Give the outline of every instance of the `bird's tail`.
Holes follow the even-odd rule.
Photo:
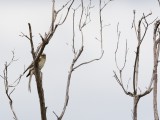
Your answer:
[[[28,77],[31,73],[31,71],[29,71],[29,73],[25,76]]]
[[[32,73],[29,78],[28,89],[30,93],[31,91],[31,85]],[[29,76],[29,75],[28,74],[28,76]]]

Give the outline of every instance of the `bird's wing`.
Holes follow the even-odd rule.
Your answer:
[[[31,82],[32,76],[33,74],[31,72],[29,79],[28,88],[29,92],[31,92]]]

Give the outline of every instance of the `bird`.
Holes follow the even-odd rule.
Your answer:
[[[30,66],[24,71],[24,73],[29,70],[28,75],[27,73],[26,77],[30,76],[29,79],[28,89],[31,93],[31,79],[33,74],[35,73],[34,68],[34,62],[32,62]],[[45,63],[46,59],[46,54],[44,53],[40,55],[38,62],[38,67],[40,71],[43,67]]]

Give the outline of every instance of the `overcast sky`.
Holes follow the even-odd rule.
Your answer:
[[[117,23],[119,22],[119,27],[121,31],[120,50],[118,53],[118,62],[121,67],[124,59],[124,53],[125,41],[127,38],[129,51],[128,54],[126,67],[124,71],[124,83],[127,87],[128,80],[132,77],[136,45],[137,45],[136,36],[133,29],[131,29],[133,18],[133,10],[136,10],[136,22],[140,19],[144,12],[146,14],[152,12],[152,15],[147,19],[150,23],[157,17],[159,17],[160,8],[156,0],[115,0],[107,5],[103,12],[103,18],[104,24],[111,24],[106,27],[105,26],[103,35],[104,39],[104,47],[105,53],[102,60],[83,66],[74,72],[71,80],[70,97],[69,104],[63,120],[132,120],[132,112],[133,102],[131,97],[125,95],[113,76],[113,70],[116,70],[114,59],[114,52],[116,48],[117,37],[116,30]],[[32,57],[30,53],[30,45],[27,39],[19,36],[22,32],[28,35],[28,22],[30,22],[32,26],[34,38],[36,45],[41,41],[39,35],[40,32],[43,36],[48,29],[51,21],[51,14],[52,0],[26,0],[28,1],[20,0],[0,0],[0,53],[1,57],[0,62],[0,73],[2,76],[5,61],[9,61],[12,57],[11,51],[15,50],[15,57],[19,60],[12,64],[12,65],[9,69],[9,82],[12,83],[23,71],[25,66],[29,65],[32,60]],[[44,90],[47,109],[47,116],[48,120],[57,120],[52,112],[54,110],[58,115],[61,112],[64,101],[67,78],[69,67],[73,58],[72,47],[72,10],[65,24],[59,27],[49,44],[44,51],[47,55],[47,62],[42,70],[44,78],[43,81]],[[34,78],[32,81],[32,93],[28,93],[28,79],[24,76],[12,95],[14,108],[19,119],[20,120],[40,120],[39,103]],[[85,43],[84,53],[78,63],[99,57],[100,53],[100,43],[94,37],[99,37],[98,0],[93,0],[93,5],[95,6],[91,11],[91,21],[85,29],[84,36]],[[141,54],[140,67],[139,86],[142,91],[145,90],[150,81],[153,66],[152,49],[152,40],[153,26],[152,24],[147,32],[147,35],[142,46]],[[138,116],[139,120],[153,120],[152,93],[141,99],[138,105]],[[3,80],[0,78],[0,120],[11,120],[12,116],[4,89]],[[65,3],[65,1],[62,2],[56,1],[57,8]],[[77,30],[76,35],[76,40],[79,41],[79,33]],[[77,7],[79,0],[74,3],[73,8]],[[132,88],[131,82],[130,80],[129,89]],[[77,17],[81,14],[77,13]],[[78,17],[76,22],[78,25]]]

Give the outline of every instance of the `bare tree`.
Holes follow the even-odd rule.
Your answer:
[[[6,95],[9,101],[10,108],[13,114],[13,118],[14,120],[18,120],[18,118],[14,110],[13,105],[13,101],[11,97],[11,94],[14,92],[15,88],[15,87],[10,86],[8,80],[8,69],[14,61],[18,61],[15,59],[14,52],[13,50],[12,52],[12,56],[13,54],[11,61],[8,63],[7,61],[4,65],[3,75],[0,75],[0,77],[4,80],[5,92]]]
[[[158,76],[157,70],[158,64],[159,60],[158,62],[160,47],[160,33],[159,29],[160,21],[159,19],[154,25],[153,38],[153,51],[154,61],[153,76],[153,84],[154,82],[153,87],[153,102],[154,114],[154,118],[155,120],[159,120],[158,110],[157,103],[157,85],[158,79],[157,74]],[[158,39],[157,36],[157,32],[158,34]]]
[[[84,51],[84,35],[83,30],[91,21],[90,15],[91,13],[90,11],[93,7],[91,3],[91,0],[90,1],[87,7],[84,6],[84,4],[83,0],[81,0],[81,5],[80,5],[75,9],[73,9],[73,31],[72,46],[73,58],[68,75],[67,82],[65,99],[63,108],[60,115],[57,115],[53,110],[53,112],[57,118],[57,120],[62,120],[63,117],[67,108],[68,103],[69,99],[69,92],[71,79],[73,72],[74,71],[78,68],[84,65],[97,61],[101,59],[104,53],[103,46],[103,26],[104,28],[102,21],[102,11],[105,7],[111,0],[107,1],[109,2],[104,2],[104,5],[101,4],[102,1],[100,0],[99,3],[99,11],[100,31],[100,38],[96,38],[100,41],[101,54],[100,57],[87,61],[77,64],[77,62],[80,57]],[[41,118],[42,120],[46,120],[47,119],[46,114],[46,110],[45,101],[42,83],[42,74],[40,70],[38,68],[38,62],[39,58],[46,46],[49,42],[54,34],[58,26],[62,25],[65,21],[66,20],[69,13],[72,5],[73,5],[74,0],[71,0],[66,3],[66,4],[62,6],[62,8],[57,11],[55,9],[55,1],[53,1],[52,14],[52,21],[51,26],[47,34],[46,32],[44,37],[43,38],[41,34],[39,34],[41,38],[42,42],[37,48],[36,50],[33,42],[33,38],[31,25],[32,24],[28,23],[29,29],[29,36],[22,33],[22,36],[27,38],[30,42],[31,47],[31,51],[33,59],[32,65],[34,63],[35,77],[37,85],[37,89],[39,97],[40,104],[41,110]],[[81,35],[81,47],[77,49],[75,46],[75,17],[76,11],[81,8],[81,12],[79,22],[79,31]],[[58,14],[58,13],[62,11],[67,5],[69,6],[66,14],[63,20],[58,21],[57,25],[55,22]],[[25,70],[26,71],[28,68]]]
[[[70,0],[58,10],[56,12],[55,7],[55,0],[53,0],[52,13],[52,19],[50,28],[48,32],[43,36],[40,34],[39,34],[41,38],[41,42],[42,41],[40,45],[38,46],[36,50],[35,49],[34,43],[33,42],[33,38],[31,25],[32,24],[28,23],[29,31],[29,36],[24,34],[23,32],[22,35],[22,36],[26,37],[30,42],[31,48],[31,53],[33,58],[33,62],[32,63],[34,64],[35,78],[36,79],[37,91],[39,96],[39,100],[41,113],[41,120],[47,120],[46,111],[47,107],[45,105],[45,100],[43,88],[42,81],[42,75],[43,75],[39,69],[38,63],[40,55],[42,54],[45,48],[48,44],[55,32],[58,26],[62,25],[65,21],[66,20],[69,13],[72,5],[73,5],[74,1],[75,0]],[[68,7],[66,14],[65,13],[64,18],[56,23],[57,15],[66,7]]]
[[[118,70],[119,76],[114,70],[114,76],[117,81],[122,88],[125,94],[131,97],[133,97],[133,120],[137,120],[137,111],[138,103],[140,99],[140,98],[145,96],[151,92],[153,88],[152,87],[153,80],[151,77],[151,81],[149,85],[143,93],[138,86],[139,67],[139,62],[140,52],[141,46],[145,36],[148,29],[149,25],[151,25],[154,21],[150,23],[148,23],[146,18],[152,14],[153,13],[146,14],[148,15],[143,14],[143,15],[139,21],[137,26],[136,27],[135,14],[135,10],[134,12],[134,16],[133,21],[132,28],[134,28],[136,35],[137,41],[138,43],[136,49],[136,54],[134,62],[133,76],[132,83],[133,88],[133,92],[128,91],[128,88],[125,88],[124,84],[123,83],[123,76],[122,78],[123,71],[125,67],[127,59],[126,61],[126,59],[128,50],[127,45],[127,41],[126,43],[125,60],[123,65],[122,68],[119,67],[117,61],[117,55],[118,47],[119,43],[120,35],[121,34],[118,28],[118,24],[117,27],[117,34],[118,38],[117,47],[115,53],[115,62]],[[142,24],[144,28],[144,32],[142,34]],[[139,90],[141,91],[138,91]]]
[[[77,66],[77,62],[84,52],[85,47],[84,42],[85,38],[83,30],[91,21],[90,15],[91,13],[90,11],[93,7],[91,3],[91,0],[86,8],[84,6],[84,0],[81,0],[81,5],[80,5],[75,9],[73,9],[73,32],[72,45],[73,59],[71,64],[70,67],[67,80],[66,92],[64,105],[60,115],[57,115],[55,111],[53,111],[53,112],[57,118],[57,120],[62,120],[63,117],[67,108],[67,107],[69,100],[69,95],[71,79],[73,72],[78,68],[82,66],[93,62],[96,61],[100,60],[103,56],[104,52],[103,47],[103,27],[102,16],[102,12],[105,7],[111,0],[110,0],[102,5],[101,0],[99,2],[99,15],[100,33],[100,38],[95,38],[100,41],[100,45],[101,51],[100,57],[87,61],[80,63]],[[75,19],[76,11],[79,9],[81,9],[81,11],[79,23],[79,31],[81,35],[81,46],[80,48],[76,48],[75,45],[76,41],[75,40]]]
[[[50,27],[48,31],[48,33],[47,31],[43,37],[40,33],[39,35],[41,39],[41,43],[36,47],[34,44],[33,36],[32,31],[32,27],[30,23],[28,23],[29,33],[29,35],[26,34],[22,32],[20,36],[28,39],[30,43],[31,48],[31,52],[33,60],[28,68],[24,70],[23,74],[20,75],[19,78],[10,85],[8,85],[8,68],[14,60],[14,51],[13,53],[13,57],[10,63],[8,65],[6,62],[4,72],[4,76],[0,76],[4,79],[5,87],[6,94],[9,100],[10,106],[11,109],[15,120],[18,120],[13,108],[13,102],[10,96],[12,94],[16,87],[20,82],[21,77],[25,74],[26,71],[30,69],[31,66],[33,66],[34,74],[36,82],[38,97],[39,95],[39,100],[41,116],[41,120],[47,120],[46,112],[47,108],[45,104],[45,98],[44,94],[42,81],[43,77],[43,74],[39,68],[39,59],[42,54],[44,50],[48,44],[59,26],[63,24],[66,20],[73,4],[75,0],[70,0],[65,4],[58,10],[55,9],[55,0],[53,0],[52,11],[52,19]],[[57,120],[62,120],[63,117],[67,108],[67,107],[69,100],[69,92],[71,79],[73,72],[74,71],[80,67],[93,62],[96,61],[100,60],[103,56],[104,52],[103,47],[103,29],[104,27],[102,19],[102,11],[111,0],[102,4],[102,0],[99,0],[99,13],[100,35],[99,39],[97,36],[96,40],[100,41],[100,50],[101,51],[100,56],[94,59],[89,60],[78,64],[77,62],[82,55],[84,51],[85,46],[84,43],[85,36],[84,35],[84,28],[91,22],[90,13],[91,15],[91,10],[93,7],[90,0],[88,5],[84,7],[84,2],[85,1],[81,0],[81,3],[77,8],[73,9],[73,31],[72,46],[73,58],[68,75],[67,82],[65,99],[63,108],[60,115],[59,116],[54,112],[53,112],[57,118]],[[79,27],[79,33],[81,34],[81,38],[77,40],[82,42],[80,48],[76,48],[75,45],[76,42],[75,37],[75,19],[76,11],[79,10],[79,8],[81,12],[80,16],[79,23],[78,29]],[[63,16],[58,20],[58,16],[64,8],[67,8],[67,13]],[[11,86],[13,88],[11,92],[8,91]]]

